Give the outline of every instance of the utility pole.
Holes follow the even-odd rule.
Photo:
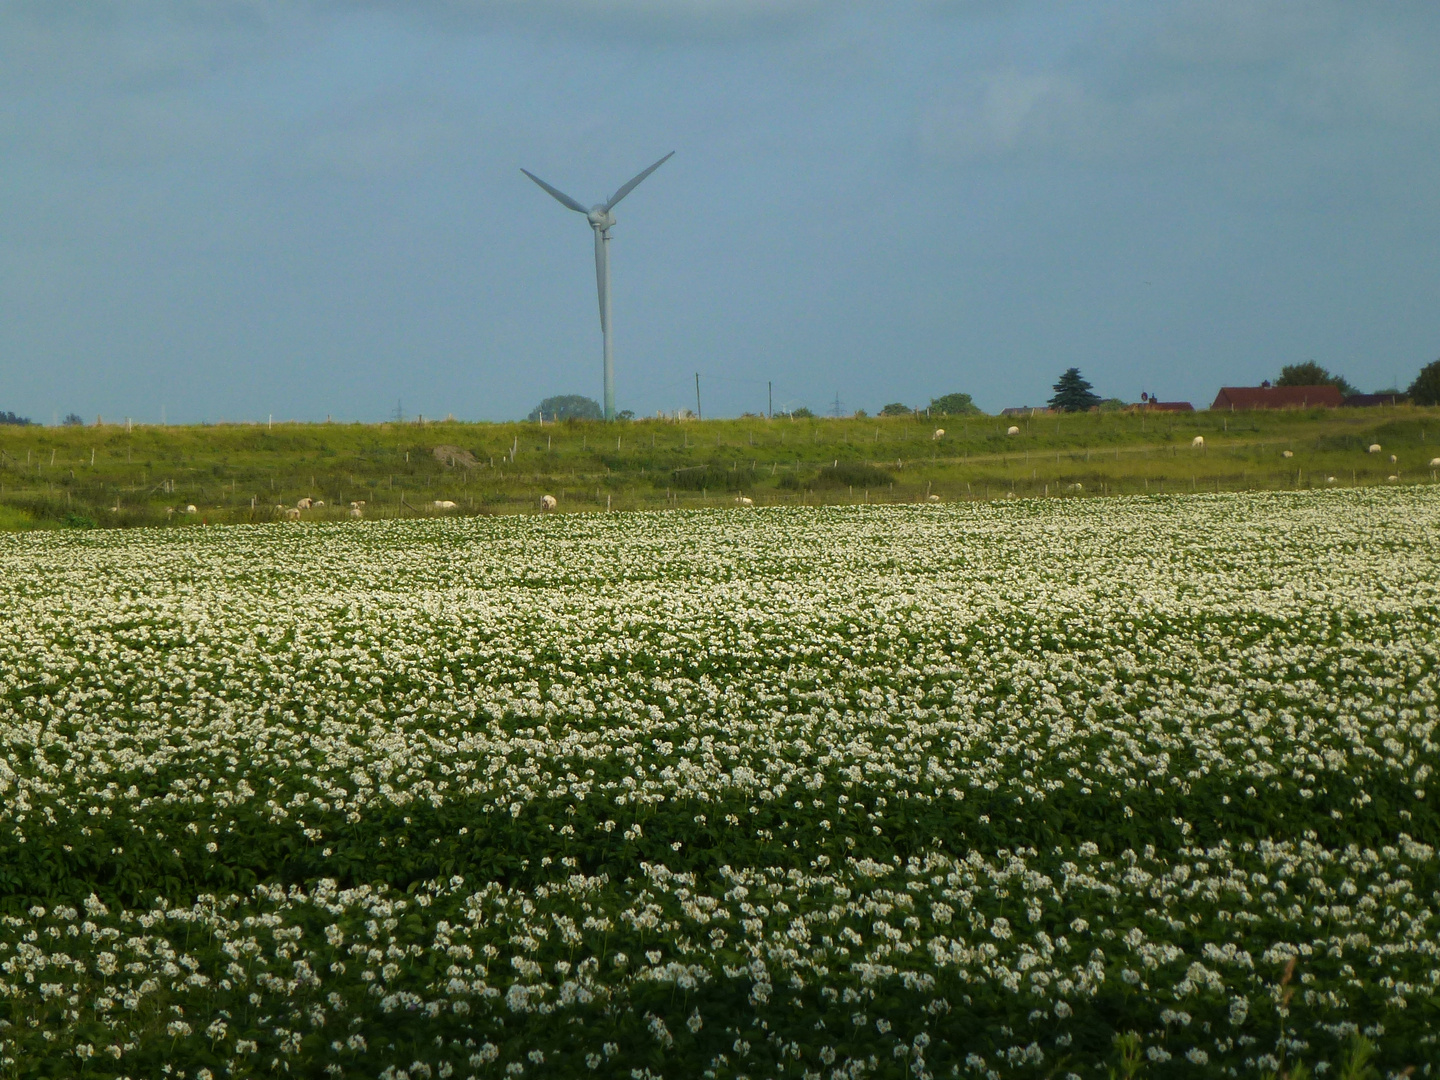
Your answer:
[[[695,375],[697,410],[696,408],[697,420],[703,420],[703,413],[701,407],[700,384],[700,375],[697,371]]]
[[[767,419],[773,419],[773,381],[767,381],[767,397],[768,401],[767,414]]]

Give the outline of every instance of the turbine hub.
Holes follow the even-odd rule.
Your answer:
[[[605,209],[604,205],[596,204],[587,214],[587,218],[592,226],[603,231],[608,229],[614,225],[616,220],[613,214]]]

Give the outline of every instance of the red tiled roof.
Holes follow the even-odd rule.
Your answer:
[[[1343,401],[1343,396],[1338,389],[1332,386],[1274,386],[1270,387],[1223,387],[1210,408],[1238,410],[1331,407],[1339,407]]]

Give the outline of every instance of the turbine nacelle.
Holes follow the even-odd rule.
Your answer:
[[[603,232],[614,226],[616,222],[614,214],[602,204],[597,204],[586,213],[587,219],[593,228]]]

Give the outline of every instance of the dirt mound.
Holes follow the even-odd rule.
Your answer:
[[[448,467],[462,466],[468,468],[473,468],[477,465],[477,461],[471,453],[459,447],[451,445],[440,445],[433,448],[432,452],[436,459]]]

